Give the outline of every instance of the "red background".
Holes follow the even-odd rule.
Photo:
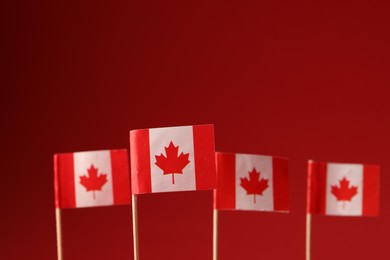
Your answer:
[[[330,2],[272,1],[253,2],[167,1],[154,2],[146,1],[45,1],[13,1],[2,8],[5,28],[1,53],[5,65],[1,98],[2,129],[1,140],[1,228],[0,259],[56,259],[56,246],[53,188],[52,154],[58,152],[128,147],[128,130],[140,128],[207,123],[215,123],[216,147],[219,151],[282,155],[290,158],[291,214],[244,212],[221,212],[220,217],[220,259],[304,259],[306,163],[308,159],[330,161],[379,163],[382,167],[381,215],[377,218],[343,218],[315,216],[313,220],[313,260],[344,259],[389,259],[390,205],[388,148],[390,144],[389,100],[390,66],[389,5],[373,1]],[[140,259],[212,259],[212,193],[208,191],[149,195],[139,198],[140,243]],[[124,206],[63,211],[64,259],[132,259],[131,207]]]

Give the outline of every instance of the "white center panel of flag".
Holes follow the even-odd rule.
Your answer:
[[[177,191],[196,190],[196,185],[195,166],[194,153],[193,130],[192,126],[185,126],[183,127],[155,128],[149,130],[150,152],[150,158],[151,180],[152,192],[164,192]],[[156,165],[156,156],[160,156],[161,154],[166,157],[166,147],[167,149],[172,141],[173,146],[178,148],[178,157],[182,153],[189,154],[188,158],[189,162],[182,170],[182,174],[178,173],[173,175],[168,173],[164,175],[164,171]]]
[[[328,163],[327,166],[326,193],[326,214],[329,215],[362,216],[363,185],[363,165],[359,164],[350,164]],[[346,183],[349,190],[356,187],[357,193],[350,196],[350,200],[337,200],[337,196],[332,192],[332,187],[337,189],[341,189],[341,183],[343,180]]]
[[[111,164],[111,156],[110,151],[106,150],[101,151],[87,152],[80,152],[74,153],[74,176],[76,200],[76,207],[82,207],[97,206],[112,205],[113,203],[112,169]],[[87,191],[86,187],[80,183],[80,177],[83,176],[89,177],[89,171],[92,167],[97,170],[98,176],[105,175],[107,180],[100,188],[102,190]]]
[[[236,170],[235,168],[236,176],[235,182],[236,192],[236,209],[251,210],[266,211],[270,211],[274,210],[273,185],[273,161],[272,156],[255,155],[245,154],[236,154],[235,158],[236,164]],[[268,187],[264,190],[262,195],[248,195],[246,190],[241,186],[241,178],[245,178],[249,179],[249,173],[253,171],[254,167],[259,174],[259,182],[261,179],[268,180]],[[256,196],[255,198],[252,196]]]

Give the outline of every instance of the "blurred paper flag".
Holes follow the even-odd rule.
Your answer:
[[[108,150],[54,154],[55,192],[55,196],[56,208],[75,208],[127,204],[131,204],[130,193],[128,154],[127,150]]]
[[[195,190],[205,190],[214,189],[216,184],[215,165],[214,132],[213,125],[197,125],[195,126],[188,126],[134,130],[130,131],[130,144],[132,187],[132,193],[137,194],[157,192],[188,191]]]
[[[285,158],[269,156],[246,154],[218,153],[216,155],[217,181],[217,188],[215,192],[214,204],[214,208],[220,210],[234,209],[239,210],[276,211],[289,211],[289,196],[288,173],[288,160]]]
[[[379,213],[379,197],[380,175],[380,169],[379,165],[352,164],[336,163],[326,163],[309,161],[308,166],[307,213],[343,216],[377,216]]]

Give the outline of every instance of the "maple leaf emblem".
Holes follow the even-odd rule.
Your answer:
[[[249,174],[249,181],[247,177],[243,178],[240,178],[241,184],[240,182],[240,186],[246,190],[248,196],[249,195],[253,195],[254,197],[254,203],[256,203],[256,195],[263,195],[263,192],[269,187],[268,182],[270,180],[262,178],[260,180],[260,172],[257,172],[255,167]]]
[[[331,186],[331,193],[336,197],[337,201],[342,201],[343,203],[343,209],[345,209],[345,202],[347,201],[351,201],[353,197],[357,194],[357,188],[358,187],[354,186],[349,187],[350,183],[350,181],[345,177],[344,176],[342,180],[339,180],[340,186],[339,188],[337,185],[335,185]]]
[[[175,146],[172,141],[171,141],[168,147],[165,147],[166,157],[161,153],[160,155],[156,155],[155,158],[156,160],[155,165],[157,165],[162,171],[163,169],[164,175],[168,174],[172,174],[172,184],[174,184],[174,174],[183,174],[183,170],[188,164],[190,162],[188,158],[189,158],[189,153],[185,154],[182,152],[179,156],[178,153],[179,146]]]
[[[80,176],[80,184],[84,186],[85,187],[87,192],[89,191],[93,191],[93,199],[95,199],[95,191],[101,191],[102,187],[107,181],[107,174],[100,173],[102,174],[98,175],[98,168],[95,168],[93,164],[91,164],[91,168],[87,169],[88,173],[88,177],[87,175]]]

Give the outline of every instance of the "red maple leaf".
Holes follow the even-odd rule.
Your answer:
[[[162,169],[164,173],[163,172],[164,175],[168,174],[172,174],[172,182],[174,185],[174,174],[183,174],[183,170],[187,165],[190,161],[188,160],[189,156],[189,153],[185,154],[182,152],[178,157],[178,150],[179,146],[175,146],[172,141],[171,141],[168,147],[165,147],[166,157],[161,153],[161,154],[155,156],[156,160],[155,164],[161,169]]]
[[[337,185],[331,186],[331,190],[332,194],[336,197],[337,201],[342,201],[343,203],[343,210],[345,207],[345,202],[347,201],[351,201],[351,200],[357,193],[357,188],[358,187],[354,186],[349,187],[350,183],[350,181],[346,179],[346,177],[343,178],[343,179],[339,181],[340,185],[340,187],[336,186]]]
[[[263,195],[263,192],[269,187],[268,182],[270,180],[262,178],[260,180],[260,172],[257,172],[255,168],[253,168],[253,169],[249,174],[249,181],[246,176],[245,178],[240,178],[241,183],[240,184],[241,188],[242,187],[246,190],[247,194],[248,195],[249,195],[253,194],[254,198],[254,203],[256,203],[256,195]]]
[[[89,169],[87,169],[88,173],[88,178],[86,175],[80,176],[80,184],[84,186],[86,188],[87,192],[89,191],[93,191],[93,199],[95,199],[95,191],[101,191],[102,187],[107,181],[107,174],[100,173],[102,174],[98,175],[98,168],[94,168],[93,163]]]

